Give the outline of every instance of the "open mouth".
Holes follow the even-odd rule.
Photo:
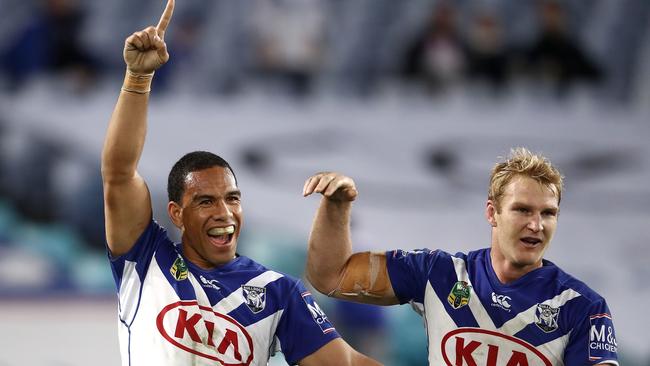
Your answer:
[[[232,240],[235,229],[234,225],[223,227],[219,227],[211,228],[207,233],[210,238],[210,241],[214,244],[219,246],[222,245],[228,245]]]
[[[519,240],[526,246],[534,247],[542,243],[542,240],[538,238],[530,237],[524,237]]]

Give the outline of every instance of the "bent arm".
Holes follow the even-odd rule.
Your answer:
[[[352,254],[352,243],[350,229],[350,221],[352,201],[356,198],[357,192],[353,181],[349,178],[333,173],[320,173],[310,178],[305,184],[303,194],[308,195],[315,192],[324,194],[322,198],[313,223],[308,247],[306,275],[308,279],[318,291],[329,296],[352,301],[380,305],[391,305],[400,303],[394,293],[387,271],[385,254],[366,252]]]
[[[351,202],[335,202],[323,197],[321,201],[314,220],[309,238],[307,258],[306,273],[308,279],[319,292],[330,295],[340,284],[340,278],[352,253],[352,247],[350,231],[350,224]]]

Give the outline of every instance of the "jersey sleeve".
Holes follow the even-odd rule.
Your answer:
[[[120,256],[115,257],[108,253],[115,282],[119,290],[124,274],[124,269],[127,264],[134,265],[135,270],[140,277],[143,278],[154,254],[161,242],[166,241],[171,242],[168,237],[166,230],[159,225],[153,219],[142,234],[141,234],[132,248],[126,253]]]
[[[601,299],[590,306],[582,319],[575,327],[570,337],[565,353],[564,363],[567,365],[596,365],[602,363],[610,363],[614,365],[618,365],[617,351],[617,345],[614,327],[611,314],[604,299]]]
[[[326,344],[335,339],[340,337],[324,312],[315,301],[311,294],[299,280],[288,295],[288,303],[283,313],[278,325],[276,336],[279,341],[281,350],[284,355],[286,361],[291,365],[297,364],[297,362],[315,352]]]
[[[427,249],[411,250],[413,251],[395,250],[386,252],[386,256],[387,260],[386,264],[391,284],[396,295],[401,304],[409,302],[413,300],[417,302],[423,302],[425,289],[429,274],[433,267],[439,256],[439,250],[433,251]]]

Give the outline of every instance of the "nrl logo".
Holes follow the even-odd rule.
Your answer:
[[[187,265],[181,257],[178,257],[175,261],[170,269],[170,272],[175,280],[180,281],[187,279],[188,275],[188,269]]]
[[[454,309],[458,309],[468,304],[469,303],[471,286],[465,281],[457,281],[454,285],[447,298],[448,302]]]
[[[546,304],[538,304],[535,315],[536,324],[543,332],[549,333],[555,331],[558,327],[558,322],[559,308],[554,308]]]
[[[246,303],[249,309],[255,314],[260,312],[265,308],[266,294],[266,287],[258,287],[254,286],[242,285],[242,289]]]

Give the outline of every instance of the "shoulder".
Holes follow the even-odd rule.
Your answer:
[[[286,290],[289,288],[295,287],[302,282],[302,281],[291,275],[268,267],[246,256],[239,256],[235,270],[242,272],[252,272],[248,275],[258,278],[263,279],[270,285],[270,289],[278,288],[279,289]]]
[[[551,262],[547,262],[549,266],[552,266],[556,283],[562,289],[570,289],[579,294],[581,298],[582,298],[590,304],[604,303],[605,301],[604,297],[590,287],[584,282],[563,270]]]

